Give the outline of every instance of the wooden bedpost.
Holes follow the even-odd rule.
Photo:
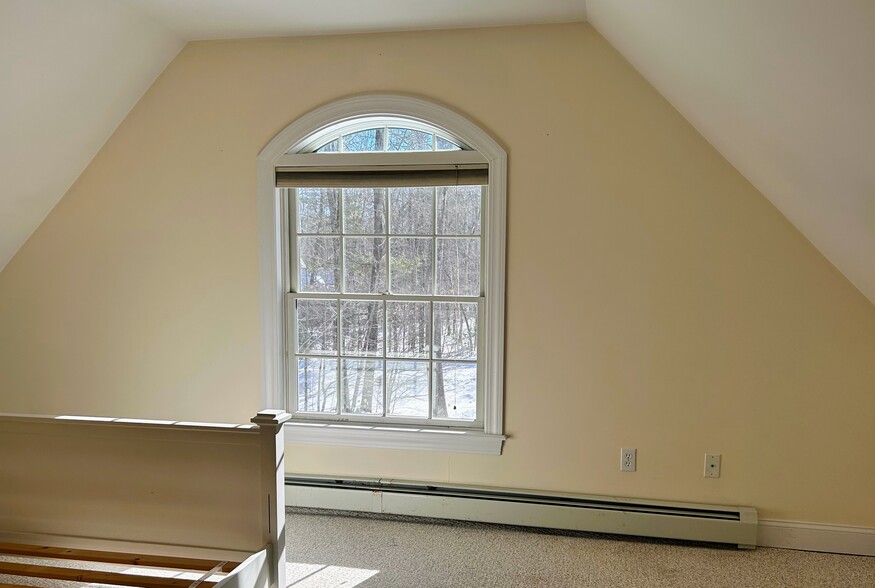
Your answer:
[[[261,436],[261,466],[262,488],[266,497],[262,526],[265,543],[269,545],[270,569],[270,588],[286,588],[284,466],[284,443],[283,424],[292,417],[282,410],[264,409],[250,420],[257,425]]]

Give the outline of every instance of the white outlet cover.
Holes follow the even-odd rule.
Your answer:
[[[721,460],[721,454],[705,454],[704,475],[705,477],[720,478]]]
[[[633,448],[621,448],[621,466],[620,470],[626,472],[635,472],[637,463],[637,449]]]

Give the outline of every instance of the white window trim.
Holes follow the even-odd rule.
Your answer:
[[[296,442],[500,454],[503,440],[504,356],[506,189],[507,156],[503,148],[483,130],[456,112],[434,103],[417,98],[395,95],[363,95],[342,99],[309,112],[284,129],[262,150],[257,159],[257,195],[259,226],[259,261],[263,355],[263,402],[267,408],[285,408],[287,381],[285,337],[285,298],[288,287],[284,272],[288,264],[288,249],[285,237],[285,205],[275,185],[275,168],[291,163],[288,151],[302,148],[311,136],[344,121],[366,116],[399,116],[421,121],[436,127],[482,155],[489,165],[489,195],[485,219],[488,224],[488,238],[484,240],[483,258],[486,268],[483,287],[488,297],[485,313],[483,431],[443,431],[418,427],[361,427],[327,423],[323,426],[288,426],[289,442]]]
[[[285,439],[289,443],[354,446],[375,448],[406,449],[500,455],[505,436],[496,434],[487,434],[482,431],[463,431],[451,429],[406,427],[388,424],[380,425],[366,425],[323,422],[291,422],[286,424]]]

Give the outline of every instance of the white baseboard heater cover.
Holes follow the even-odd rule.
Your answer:
[[[741,548],[755,548],[757,537],[757,512],[754,508],[568,494],[485,487],[432,484],[408,481],[363,479],[340,479],[331,477],[286,476],[286,506],[292,506],[414,516],[605,533],[734,544]]]

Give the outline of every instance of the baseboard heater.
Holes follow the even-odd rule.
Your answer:
[[[473,486],[441,485],[381,479],[341,479],[330,477],[290,475],[286,479],[286,506],[342,510],[460,520],[570,530],[734,544],[741,548],[755,548],[757,536],[757,512],[754,508],[568,494]]]

